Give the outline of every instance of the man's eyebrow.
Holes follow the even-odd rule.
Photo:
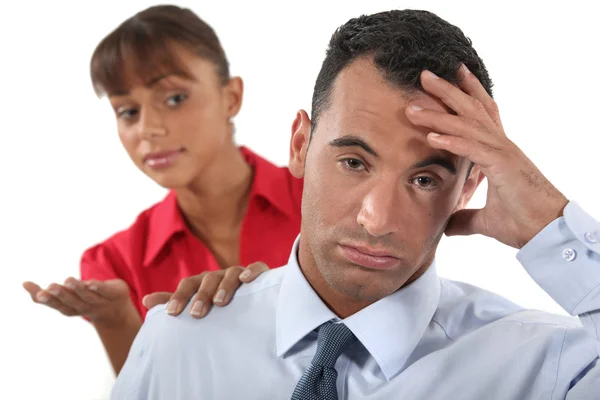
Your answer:
[[[448,158],[439,155],[435,155],[427,158],[414,164],[411,169],[417,169],[422,168],[433,165],[437,165],[443,167],[451,173],[455,175],[457,174],[457,169],[455,164]]]
[[[328,143],[330,144],[328,145],[339,148],[348,147],[360,147],[369,154],[376,158],[380,158],[379,154],[374,150],[361,138],[357,136],[351,135],[347,135],[342,137],[334,139]]]

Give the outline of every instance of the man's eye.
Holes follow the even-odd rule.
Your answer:
[[[420,176],[418,177],[413,179],[413,182],[419,186],[420,188],[427,189],[432,189],[440,185],[439,184],[435,179],[427,176]]]
[[[349,158],[341,160],[344,165],[345,168],[352,170],[361,170],[365,168],[364,163],[360,160],[353,158]]]

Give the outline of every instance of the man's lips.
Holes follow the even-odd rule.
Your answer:
[[[380,249],[358,245],[352,244],[339,244],[343,255],[350,262],[367,268],[376,269],[389,269],[399,264],[400,258],[391,251],[386,249]]]

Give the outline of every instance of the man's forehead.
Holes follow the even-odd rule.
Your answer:
[[[333,86],[332,97],[334,106],[345,106],[347,107],[364,103],[383,102],[392,97],[398,97],[402,93],[397,90],[392,90],[391,86],[383,77],[374,64],[369,58],[361,57],[342,70],[337,77]]]
[[[405,110],[412,101],[424,108],[442,112],[450,112],[442,101],[422,91],[404,91],[394,86],[385,79],[370,59],[362,58],[354,62],[342,71],[336,80],[329,109],[324,112],[318,125],[318,130],[329,131],[319,133],[324,144],[329,144],[334,140],[350,135],[361,139],[385,158],[410,158],[416,160],[437,156],[457,161],[459,157],[445,151],[435,149],[429,145],[426,137],[430,130],[420,126],[413,125],[405,115]]]
[[[408,106],[410,102],[415,102],[425,108],[442,112],[451,112],[440,100],[421,90],[408,90],[397,87],[387,80],[369,57],[361,57],[342,70],[336,79],[333,86],[331,106],[338,111],[345,110],[350,113],[359,112],[370,112],[383,116],[386,111],[394,113]]]

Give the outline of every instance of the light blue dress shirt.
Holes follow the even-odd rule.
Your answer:
[[[435,263],[415,282],[343,320],[359,340],[337,360],[339,399],[482,400],[543,399],[598,400],[600,395],[600,225],[571,201],[564,211],[564,216],[554,221],[518,252],[517,257],[535,281],[567,311],[578,318],[556,315],[524,309],[497,295],[467,284],[442,279],[436,274]],[[189,317],[189,308],[178,317],[167,316],[164,305],[151,309],[112,391],[113,400],[196,399],[235,400],[268,400],[289,399],[298,381],[316,353],[316,328],[325,322],[339,320],[320,299],[303,276],[296,259],[297,240],[287,266],[262,274],[254,283],[241,286],[230,306],[213,309],[206,319],[197,320]]]

